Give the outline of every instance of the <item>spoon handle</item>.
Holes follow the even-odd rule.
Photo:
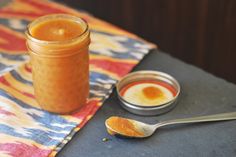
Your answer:
[[[227,113],[215,114],[211,115],[203,116],[187,118],[171,120],[164,121],[159,123],[155,125],[156,128],[160,128],[158,127],[174,124],[182,124],[189,123],[206,122],[220,121],[231,120],[236,120],[236,112],[231,112]]]

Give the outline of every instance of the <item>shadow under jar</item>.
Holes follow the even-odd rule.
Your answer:
[[[32,70],[34,91],[36,99],[42,109],[52,112],[62,114],[70,113],[80,108],[85,105],[89,94],[89,54],[88,49],[90,42],[90,34],[87,23],[80,18],[74,16],[63,14],[53,14],[38,18],[28,25],[26,32],[28,50],[30,55]]]

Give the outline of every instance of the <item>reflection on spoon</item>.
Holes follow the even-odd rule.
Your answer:
[[[236,112],[230,112],[228,113],[224,113],[211,115],[205,116],[196,117],[180,119],[171,120],[160,122],[156,124],[153,125],[144,123],[130,119],[123,118],[119,117],[114,117],[114,116],[107,119],[105,123],[108,132],[112,135],[117,135],[125,137],[134,138],[142,138],[151,136],[155,131],[157,128],[168,125],[175,124],[197,123],[202,122],[222,121],[227,120],[236,120]]]

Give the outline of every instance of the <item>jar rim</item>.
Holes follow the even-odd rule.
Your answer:
[[[27,38],[32,41],[41,44],[65,44],[73,42],[79,39],[85,35],[88,32],[89,28],[89,27],[86,21],[83,19],[79,17],[68,14],[52,14],[48,15],[42,16],[33,21],[29,24],[28,23],[27,28],[25,32]],[[57,18],[58,18],[64,19],[71,18],[67,20],[74,19],[76,21],[81,23],[84,24],[85,28],[82,33],[75,37],[71,39],[59,41],[50,41],[38,39],[34,37],[33,36],[30,31],[30,29],[34,24],[42,22],[45,20],[55,19]]]

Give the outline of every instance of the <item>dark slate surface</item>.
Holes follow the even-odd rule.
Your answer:
[[[111,96],[103,106],[82,130],[79,131],[74,137],[63,149],[58,155],[58,157],[133,157],[158,157],[236,157],[236,121],[219,122],[200,124],[169,126],[159,129],[152,137],[145,139],[121,139],[108,135],[105,129],[104,122],[109,116],[116,115],[132,118],[145,122],[154,123],[160,120],[164,120],[192,116],[212,114],[223,112],[236,111],[236,85],[233,84],[218,78],[195,67],[182,62],[164,53],[154,51],[144,58],[144,60],[133,70],[157,70],[169,73],[173,76],[180,82],[182,89],[181,96],[175,109],[163,115],[151,117],[143,117],[134,115],[122,109],[118,102],[117,96],[114,91]],[[111,139],[105,143],[101,140],[106,137]]]

